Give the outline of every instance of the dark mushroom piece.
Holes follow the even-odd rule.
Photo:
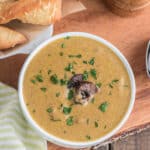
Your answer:
[[[82,81],[76,88],[75,86],[75,94],[74,101],[77,103],[83,104],[84,105],[91,101],[94,96],[94,94],[98,92],[98,87],[97,89],[96,85],[91,82],[86,81]]]
[[[80,82],[83,81],[83,75],[81,74],[77,74],[73,76],[68,83],[68,88],[74,88],[78,86],[79,86]]]

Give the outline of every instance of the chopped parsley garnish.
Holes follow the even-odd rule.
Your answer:
[[[60,92],[58,92],[57,94],[56,92],[56,97],[59,97],[60,96]]]
[[[68,81],[64,79],[60,79],[60,84],[61,86],[66,85]]]
[[[108,102],[104,102],[99,106],[99,110],[103,111],[101,112],[106,112],[106,111],[108,107]]]
[[[88,135],[86,135],[86,139],[89,140],[92,138]]]
[[[89,117],[86,121],[87,125],[89,124]]]
[[[113,88],[115,83],[119,82],[119,80],[117,79],[115,79],[111,81],[112,82],[108,84],[110,88]]]
[[[73,90],[69,90],[68,94],[68,98],[67,96],[68,100],[70,100],[74,97],[74,93]]]
[[[97,127],[98,129],[98,122],[95,121],[94,124],[96,129]]]
[[[73,116],[71,116],[67,118],[66,123],[68,126],[72,126],[74,122],[73,120]]]
[[[102,85],[102,83],[98,82],[100,83],[96,83],[96,86],[100,88]]]
[[[112,88],[113,88],[113,86],[110,82],[109,87]]]
[[[57,119],[53,117],[51,117],[50,120],[56,122],[61,121],[61,119]]]
[[[33,79],[31,79],[31,82],[34,84],[37,82]]]
[[[63,113],[66,115],[70,114],[72,110],[72,108],[70,107],[63,107]]]
[[[52,71],[49,69],[47,73],[48,73],[48,76]]]
[[[91,59],[88,63],[91,65],[94,65],[95,61],[95,58],[94,57],[92,58]]]
[[[47,88],[43,87],[39,88],[42,90],[40,91],[46,92],[47,90]]]
[[[52,107],[49,107],[49,109],[48,107],[46,111],[49,113],[52,113],[53,111]]]
[[[36,80],[39,82],[43,82],[43,78],[42,75],[39,74],[35,76]]]
[[[83,63],[85,64],[89,63],[87,61],[83,60]]]
[[[53,84],[58,84],[59,81],[57,75],[55,74],[51,76],[50,79]]]
[[[88,72],[86,71],[85,70],[82,76],[83,80],[87,80],[88,78]]]
[[[95,79],[97,79],[97,73],[95,69],[91,69],[90,72],[91,76]]]
[[[93,103],[94,105],[95,99],[96,98],[92,98],[91,103]]]
[[[73,70],[72,73],[74,76],[76,74]]]
[[[108,127],[105,125],[104,128],[105,129]]]
[[[73,67],[73,64],[71,63],[70,62],[66,68],[65,66],[65,70],[68,71],[72,71]]]
[[[67,39],[67,40],[71,38],[70,36],[67,36],[63,39]]]
[[[113,79],[115,80],[112,80],[111,84],[112,82],[112,84],[118,82],[120,80],[117,79]]]
[[[78,55],[68,55],[69,58],[81,58],[83,56],[80,54],[76,54]]]
[[[60,52],[59,55],[62,56],[65,54],[62,52]]]
[[[63,42],[61,45],[61,48],[65,48],[65,44]]]

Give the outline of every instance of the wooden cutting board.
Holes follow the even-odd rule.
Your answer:
[[[122,18],[111,13],[104,5],[101,0],[82,0],[88,10],[75,14],[71,15],[67,17],[56,23],[55,28],[55,34],[68,31],[79,31],[88,32],[100,36],[109,41],[119,48],[122,53],[124,54],[131,65],[135,74],[137,90],[135,105],[131,115],[126,123],[122,128],[113,138],[113,140],[120,137],[125,135],[132,131],[139,130],[150,125],[150,79],[148,79],[146,75],[145,64],[145,58],[146,46],[149,39],[150,41],[150,7],[148,7],[143,11],[134,16],[130,16],[125,18]],[[17,87],[18,75],[21,67],[26,57],[25,55],[18,55],[4,60],[0,60],[0,80],[12,86]],[[64,148],[62,148],[49,143],[48,146],[48,150],[67,150]]]

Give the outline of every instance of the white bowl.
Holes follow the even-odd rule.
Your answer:
[[[105,40],[99,37],[88,33],[78,32],[67,32],[69,33],[64,33],[56,35],[52,37],[51,38],[40,45],[31,53],[25,62],[22,68],[19,79],[19,86],[18,84],[19,90],[19,99],[21,107],[25,117],[30,124],[42,137],[51,142],[64,147],[75,148],[83,148],[93,146],[98,144],[106,140],[112,136],[121,128],[128,118],[132,110],[134,104],[135,98],[136,89],[135,85],[135,81],[133,73],[131,68],[127,60],[126,59],[117,48]],[[43,129],[34,121],[29,113],[24,100],[23,93],[23,82],[25,73],[27,68],[30,63],[30,62],[39,51],[48,44],[58,39],[66,37],[67,36],[77,36],[86,37],[97,41],[104,44],[105,45],[111,49],[120,59],[124,65],[128,73],[130,79],[131,89],[131,97],[129,106],[124,116],[118,125],[110,132],[104,136],[97,139],[93,141],[83,142],[74,142],[65,140],[55,136],[47,132]]]

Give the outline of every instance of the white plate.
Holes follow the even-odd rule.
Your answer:
[[[53,32],[53,25],[47,26],[43,26],[27,24],[24,24],[17,21],[13,21],[13,22],[7,24],[6,26],[22,33],[28,38],[28,42],[24,44],[18,45],[20,46],[14,46],[16,47],[7,50],[1,51],[0,52],[0,59],[2,59],[18,54],[28,54],[32,52],[35,48],[48,39],[52,36]]]

